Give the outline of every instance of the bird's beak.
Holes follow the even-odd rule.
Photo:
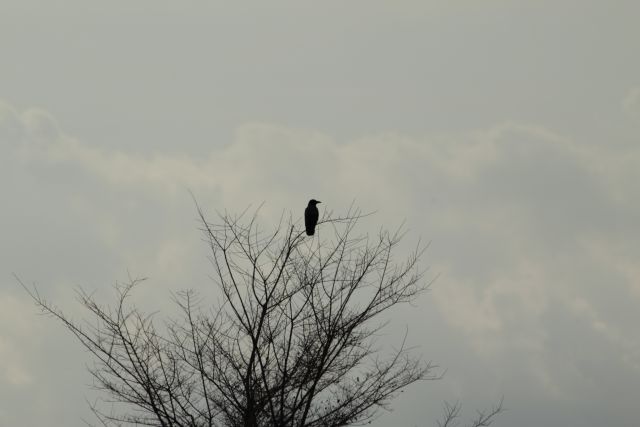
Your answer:
[[[316,201],[318,203],[322,203],[320,201]]]

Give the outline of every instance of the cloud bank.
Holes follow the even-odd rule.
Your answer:
[[[640,320],[636,307],[640,301],[640,246],[639,149],[588,144],[540,126],[508,122],[475,131],[424,135],[384,133],[341,141],[323,132],[268,123],[249,123],[239,127],[230,143],[199,158],[184,154],[111,151],[67,135],[48,112],[37,109],[20,110],[6,103],[0,105],[0,140],[3,192],[8,196],[3,270],[49,281],[51,295],[70,301],[70,282],[104,287],[118,278],[130,267],[160,283],[160,289],[178,289],[205,282],[207,267],[204,246],[199,243],[189,191],[193,192],[206,210],[238,210],[265,202],[261,215],[267,227],[285,210],[300,216],[308,198],[316,197],[338,213],[355,200],[365,210],[378,210],[378,214],[363,226],[375,229],[381,224],[392,227],[405,220],[411,237],[433,240],[425,261],[440,276],[429,296],[421,300],[422,310],[400,315],[427,356],[435,344],[443,366],[454,365],[443,383],[448,392],[484,406],[484,394],[505,395],[514,414],[508,419],[517,425],[520,415],[542,408],[574,407],[581,413],[563,424],[580,427],[602,416],[614,425],[631,426],[635,419],[635,395],[640,386],[640,341],[634,328]],[[0,289],[0,352],[3,395],[11,395],[16,388],[36,387],[37,366],[44,356],[31,355],[34,344],[25,342],[24,335],[42,343],[37,326],[44,320],[29,314],[28,302],[9,280]],[[430,384],[399,400],[398,405],[415,424],[425,417],[414,406],[426,395],[437,400],[443,391]],[[546,415],[529,418],[543,424]]]

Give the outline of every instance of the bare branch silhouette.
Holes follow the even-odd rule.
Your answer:
[[[102,306],[84,289],[77,289],[77,299],[90,314],[90,319],[76,322],[43,297],[35,286],[29,287],[16,278],[42,311],[61,322],[93,356],[94,364],[89,368],[96,388],[107,397],[88,403],[100,426],[145,425],[149,426],[316,427],[368,424],[378,416],[401,390],[417,381],[441,378],[434,365],[424,361],[406,345],[406,333],[397,346],[384,354],[376,345],[375,336],[387,324],[381,315],[398,304],[412,303],[428,286],[417,263],[428,246],[419,243],[403,261],[394,258],[404,234],[402,226],[392,232],[382,229],[375,235],[359,235],[354,232],[359,221],[366,216],[352,205],[344,216],[325,211],[321,218],[305,218],[304,229],[291,217],[282,217],[272,231],[260,230],[257,210],[236,215],[219,212],[216,222],[209,222],[196,201],[201,228],[209,248],[214,280],[222,297],[208,311],[195,291],[187,290],[172,295],[180,315],[158,321],[156,313],[146,314],[129,300],[133,292],[145,279],[133,278],[115,285],[115,304]],[[503,410],[502,401],[487,411],[479,411],[468,427],[488,427]],[[438,427],[458,427],[462,405],[445,403],[443,418]],[[322,231],[309,236],[312,226]]]
[[[470,423],[465,426],[470,427],[487,427],[494,423],[496,417],[505,410],[503,406],[503,398],[499,402],[499,403],[487,410],[481,411],[480,410],[476,411],[476,417],[472,419]],[[459,427],[459,420],[463,406],[458,402],[451,404],[445,401],[443,409],[444,414],[442,420],[437,422],[437,427]]]
[[[97,388],[107,393],[108,401],[91,405],[101,425],[206,426],[332,426],[368,423],[405,387],[417,381],[438,378],[433,366],[413,354],[403,338],[393,351],[385,355],[375,347],[374,335],[385,325],[380,315],[397,304],[412,302],[426,287],[417,263],[426,248],[420,243],[402,263],[394,260],[394,252],[403,236],[401,228],[392,233],[382,229],[376,236],[355,235],[355,227],[364,214],[352,207],[345,215],[333,217],[326,214],[316,222],[323,232],[311,238],[291,220],[284,220],[271,232],[262,231],[258,225],[257,211],[238,215],[219,214],[216,222],[209,222],[197,205],[204,235],[210,249],[215,281],[223,296],[212,312],[205,309],[194,291],[177,292],[173,297],[182,315],[159,322],[154,314],[146,314],[129,302],[130,295],[143,280],[134,278],[115,287],[117,300],[113,306],[103,306],[81,288],[77,298],[92,316],[89,321],[75,322],[39,294],[37,289],[23,286],[44,312],[62,322],[94,357],[95,363],[90,369]]]

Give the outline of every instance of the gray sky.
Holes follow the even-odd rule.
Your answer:
[[[84,315],[73,299],[73,287],[81,285],[108,301],[112,284],[130,274],[151,278],[138,294],[148,306],[170,311],[169,291],[187,288],[211,289],[206,247],[200,240],[190,188],[207,211],[239,209],[265,202],[261,219],[267,228],[284,209],[300,215],[309,197],[321,199],[325,208],[343,212],[354,198],[364,210],[379,211],[363,223],[363,231],[407,221],[407,248],[419,237],[433,242],[422,262],[441,277],[415,307],[394,313],[392,328],[409,327],[409,339],[425,357],[448,369],[443,381],[416,384],[400,396],[376,425],[433,426],[444,400],[462,400],[467,416],[504,396],[507,410],[495,426],[637,427],[640,386],[640,244],[640,3],[633,1],[325,1],[321,2],[113,1],[109,2],[0,0],[0,356],[0,426],[79,426],[88,415],[85,399],[95,399],[85,367],[89,355],[57,324],[40,316],[11,275],[13,271],[77,319]]]

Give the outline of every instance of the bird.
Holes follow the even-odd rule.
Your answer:
[[[306,234],[309,236],[313,236],[315,232],[315,228],[317,224],[319,217],[319,213],[318,209],[316,205],[322,202],[312,199],[308,203],[308,204],[305,210],[305,224]]]

